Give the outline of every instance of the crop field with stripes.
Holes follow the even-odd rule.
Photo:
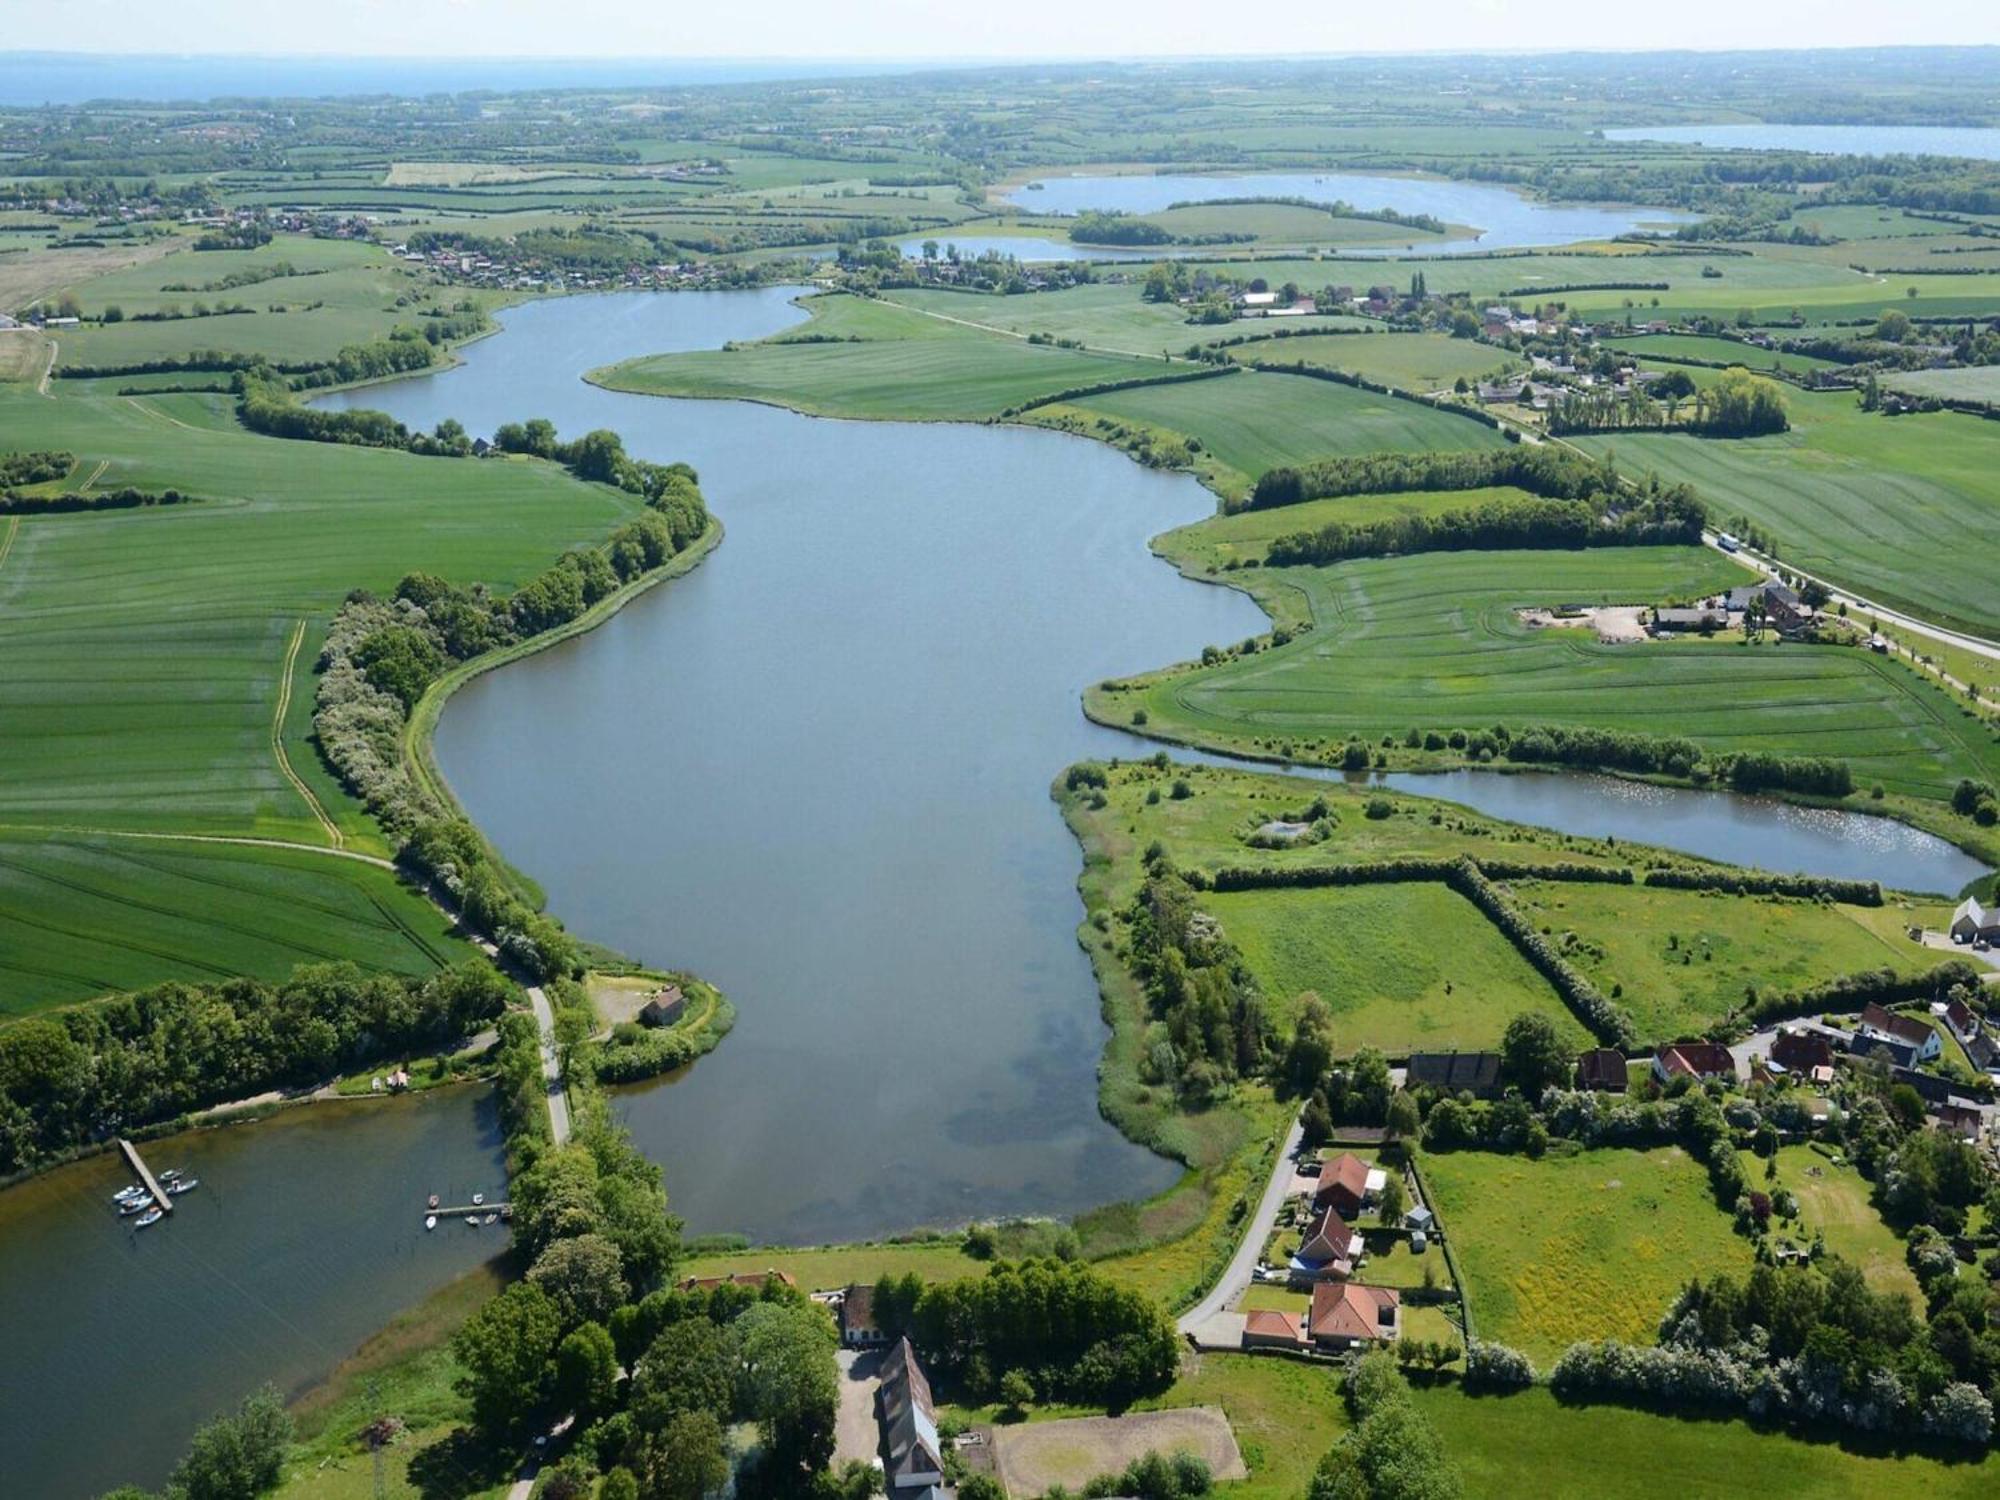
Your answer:
[[[1098,709],[1118,723],[1143,707],[1150,732],[1218,747],[1281,753],[1289,743],[1401,736],[1407,729],[1564,724],[1695,739],[1711,752],[1755,750],[1846,758],[1860,783],[1927,798],[1946,798],[1960,777],[1993,778],[2000,756],[1979,723],[1904,666],[1853,648],[1706,643],[1600,644],[1588,630],[1529,628],[1516,615],[1523,606],[1630,604],[1696,597],[1743,580],[1740,566],[1701,548],[1648,548],[1565,552],[1459,553],[1358,561],[1326,569],[1268,569],[1238,576],[1259,593],[1296,589],[1316,627],[1285,646],[1149,679],[1130,693],[1092,695]]]

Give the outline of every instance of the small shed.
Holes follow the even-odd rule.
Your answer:
[[[662,1028],[676,1024],[686,1012],[686,997],[678,985],[668,985],[651,997],[638,1013],[639,1022],[647,1027]]]

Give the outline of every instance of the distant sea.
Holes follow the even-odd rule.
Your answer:
[[[437,93],[747,83],[799,78],[836,78],[912,72],[950,64],[931,61],[827,61],[808,59],[442,59],[353,57],[150,55],[0,52],[0,106],[31,106],[109,100],[196,102],[228,98],[306,98],[377,95],[420,96]]]

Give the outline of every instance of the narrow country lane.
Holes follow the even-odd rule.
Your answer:
[[[1207,1295],[1178,1320],[1178,1330],[1185,1336],[1197,1336],[1202,1327],[1225,1310],[1249,1286],[1263,1246],[1273,1227],[1295,1171],[1294,1157],[1302,1143],[1303,1126],[1295,1119],[1284,1139],[1260,1203],[1245,1228],[1244,1236],[1224,1271]]]

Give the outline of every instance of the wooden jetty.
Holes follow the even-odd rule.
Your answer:
[[[441,1220],[447,1217],[462,1217],[469,1214],[483,1217],[489,1213],[497,1214],[504,1220],[511,1220],[512,1203],[501,1202],[475,1205],[470,1204],[422,1210],[425,1215],[435,1215]]]
[[[143,1160],[138,1150],[128,1139],[119,1137],[117,1144],[124,1156],[130,1169],[145,1188],[156,1206],[166,1213],[171,1213],[175,1206],[171,1197],[156,1179]]]

